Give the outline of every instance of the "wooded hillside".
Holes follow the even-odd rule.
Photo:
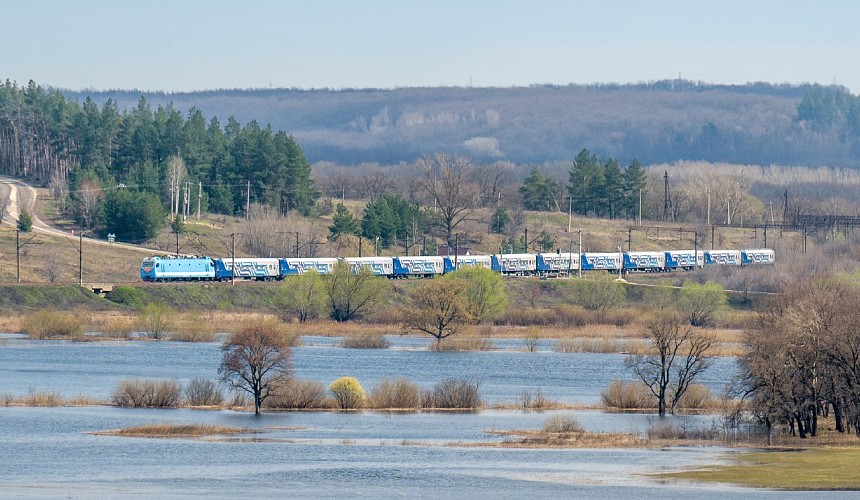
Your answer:
[[[860,100],[839,86],[749,84],[736,86],[707,84],[678,80],[635,85],[601,85],[537,86],[516,88],[433,88],[317,90],[275,89],[253,90],[224,90],[171,94],[134,91],[66,92],[65,96],[82,102],[89,96],[99,104],[113,98],[120,110],[134,108],[142,94],[154,106],[172,105],[184,113],[194,107],[222,117],[233,116],[242,124],[252,120],[295,135],[311,162],[328,161],[350,165],[368,161],[383,164],[414,161],[417,157],[441,151],[469,156],[479,161],[502,160],[530,164],[572,160],[583,147],[602,157],[614,157],[624,164],[636,158],[644,164],[690,160],[734,163],[860,167]]]

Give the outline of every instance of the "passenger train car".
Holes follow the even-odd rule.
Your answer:
[[[741,266],[774,264],[775,252],[770,249],[749,249],[745,250],[678,250],[643,252],[502,254],[490,255],[370,257],[326,258],[255,258],[165,257],[149,257],[143,260],[140,269],[140,277],[145,281],[226,281],[234,279],[265,281],[279,280],[313,270],[322,275],[330,274],[340,260],[348,263],[353,274],[366,267],[375,275],[393,278],[429,277],[446,274],[469,266],[483,267],[507,276],[527,276],[554,277],[567,276],[580,271],[594,271],[648,273],[691,270],[708,266]]]

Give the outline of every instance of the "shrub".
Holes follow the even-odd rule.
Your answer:
[[[40,311],[34,313],[26,318],[22,326],[24,332],[34,339],[61,338],[76,339],[82,336],[83,332],[83,328],[80,321],[73,315],[68,313],[53,311]]]
[[[376,387],[372,390],[369,400],[370,406],[377,409],[416,409],[421,406],[420,393],[418,386],[407,379],[399,378],[397,379],[382,379]]]
[[[474,410],[479,408],[482,403],[480,396],[478,382],[470,382],[466,380],[450,378],[437,383],[431,391],[425,391],[422,395],[422,407],[426,408],[443,409],[463,409]]]
[[[524,338],[524,343],[525,349],[529,352],[536,352],[538,344],[540,339],[540,335],[538,329],[530,329],[526,334]]]
[[[650,426],[647,432],[648,439],[656,439],[679,440],[685,439],[696,440],[716,440],[721,438],[721,434],[719,430],[713,427],[704,427],[680,425],[674,425],[671,423],[658,423]]]
[[[535,410],[540,411],[550,409],[558,406],[558,403],[549,399],[543,394],[541,389],[537,389],[534,393],[530,389],[526,389],[521,392],[519,399],[519,405],[523,411]]]
[[[111,318],[104,323],[101,328],[103,334],[106,336],[119,339],[129,339],[134,331],[133,321],[127,318]]]
[[[430,349],[441,352],[481,351],[492,350],[492,342],[488,339],[476,337],[466,337],[462,338],[448,338],[440,342],[432,342],[429,346]]]
[[[181,386],[178,382],[171,380],[155,381],[136,379],[128,379],[120,381],[113,393],[112,398],[113,403],[121,407],[176,407],[180,400]]]
[[[374,333],[361,333],[363,334],[352,336],[344,336],[340,345],[345,348],[366,349],[385,349],[389,347],[389,342],[382,334]]]
[[[710,282],[703,284],[698,284],[689,280],[684,282],[680,290],[679,307],[688,317],[689,321],[692,326],[706,326],[712,323],[719,312],[725,305],[727,301],[726,295],[722,286],[716,283]]]
[[[211,380],[199,378],[193,378],[184,390],[185,399],[185,403],[190,406],[219,406],[223,401],[223,395],[218,384]]]
[[[316,381],[308,381],[295,379],[291,379],[286,382],[275,386],[273,394],[268,397],[264,403],[266,407],[282,409],[326,409],[332,407],[332,403],[326,396],[326,391],[324,385]]]
[[[643,383],[639,382],[628,382],[615,380],[610,383],[609,387],[601,392],[601,398],[604,405],[610,408],[625,409],[651,409],[656,407],[656,401],[654,397]]]
[[[141,289],[134,286],[122,285],[113,288],[111,292],[106,293],[106,298],[112,302],[120,304],[124,304],[137,309],[140,309],[148,303],[148,295]]]
[[[555,319],[555,324],[564,327],[581,327],[590,324],[597,323],[597,318],[594,312],[586,310],[581,306],[566,304],[558,304],[552,308],[552,315]]]
[[[172,340],[188,342],[211,342],[215,340],[215,326],[211,321],[203,317],[203,315],[195,311],[190,314],[177,324],[171,337]]]
[[[175,311],[169,306],[163,303],[150,303],[143,307],[138,316],[138,327],[146,337],[156,340],[168,338],[175,322]]]
[[[604,278],[586,281],[582,280],[573,282],[572,296],[573,302],[582,306],[587,310],[596,312],[598,319],[602,319],[607,312],[621,304],[626,298],[626,291],[623,285],[614,281],[609,278]]]
[[[335,381],[329,386],[329,390],[332,394],[339,408],[345,410],[357,409],[363,407],[366,397],[365,392],[358,380],[352,377],[341,377]]]
[[[556,415],[549,418],[544,422],[543,431],[547,433],[570,433],[585,432],[581,425],[575,417],[568,415]]]
[[[684,409],[699,409],[712,408],[716,406],[717,402],[710,389],[706,386],[699,384],[691,384],[683,394],[677,406]]]

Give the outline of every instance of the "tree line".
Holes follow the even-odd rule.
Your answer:
[[[713,85],[702,82],[675,79],[631,85],[542,85],[508,88],[427,88],[316,90],[281,89],[227,90],[172,94],[153,92],[144,94],[150,102],[166,105],[171,101],[181,109],[204,108],[219,116],[235,116],[244,122],[254,119],[294,133],[313,162],[328,161],[349,165],[371,162],[394,164],[408,162],[430,151],[445,151],[486,161],[505,160],[525,165],[570,160],[585,144],[600,157],[614,157],[626,165],[635,157],[645,165],[683,160],[753,164],[858,166],[858,134],[849,127],[818,127],[829,120],[831,95],[851,96],[845,88],[839,86],[751,84],[737,85]],[[102,103],[112,97],[122,108],[133,108],[142,92],[120,91],[88,92],[68,93],[82,100],[90,96]],[[797,107],[805,100],[814,105],[816,111],[809,115],[810,106]],[[845,110],[842,98],[834,97],[837,108]],[[823,94],[821,99],[804,98],[812,94]]]
[[[310,177],[311,166],[299,144],[292,136],[252,120],[243,126],[231,115],[223,125],[215,116],[207,120],[201,110],[192,107],[185,117],[170,104],[153,108],[142,95],[134,108],[121,110],[111,98],[100,106],[89,97],[82,103],[66,99],[62,93],[45,88],[31,81],[24,87],[8,80],[0,86],[0,173],[24,178],[51,187],[62,208],[85,229],[99,229],[115,233],[120,239],[135,239],[152,236],[168,211],[173,215],[191,213],[197,209],[226,214],[244,214],[251,202],[274,206],[283,213],[297,211],[306,215],[311,212],[318,194]],[[114,220],[122,210],[129,210],[145,219],[155,219],[159,224],[133,224],[134,217],[122,221]],[[137,207],[147,207],[140,215]]]
[[[814,437],[819,434],[819,418],[832,416],[835,430],[841,433],[853,432],[860,437],[860,334],[860,318],[856,306],[860,301],[860,292],[857,287],[848,285],[831,276],[814,276],[794,283],[762,310],[756,325],[747,331],[744,343],[749,352],[741,358],[740,394],[750,402],[753,413],[764,426],[769,440],[773,427],[784,426],[801,438]]]

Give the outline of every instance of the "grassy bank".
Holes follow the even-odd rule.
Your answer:
[[[767,451],[738,455],[734,464],[714,467],[703,470],[662,474],[658,477],[719,483],[730,483],[744,486],[790,490],[860,490],[860,447],[832,448],[831,447],[802,450],[780,451]]]

